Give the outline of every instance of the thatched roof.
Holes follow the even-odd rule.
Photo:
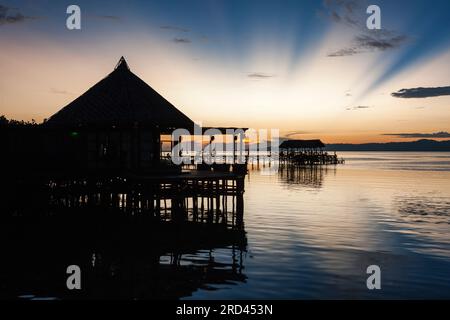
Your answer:
[[[280,149],[309,149],[322,148],[326,146],[321,142],[321,140],[316,139],[318,140],[287,140],[281,143],[280,145]]]
[[[92,87],[82,95],[55,114],[46,122],[44,126],[85,126],[116,125],[128,125],[137,123],[148,125],[157,126],[163,130],[178,128],[193,129],[194,122],[185,115],[137,76],[131,72],[123,56],[119,61],[113,72]]]

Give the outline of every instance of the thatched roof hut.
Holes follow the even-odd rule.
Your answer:
[[[180,128],[191,130],[194,126],[193,121],[180,111],[157,92],[132,72],[124,58],[121,57],[115,69],[107,76],[92,87],[82,95],[70,103],[55,114],[44,124],[48,127],[96,127],[113,125],[118,126],[136,125],[157,127],[162,132],[170,133],[173,129]]]
[[[279,147],[281,149],[316,149],[325,148],[325,144],[320,140],[316,139],[314,140],[287,140],[282,142]]]
[[[125,59],[121,57],[114,70],[108,75],[76,99],[49,118],[42,126],[46,134],[45,141],[45,153],[49,159],[53,159],[53,167],[59,165],[65,168],[74,168],[98,170],[106,169],[111,170],[146,170],[161,171],[159,167],[162,149],[161,135],[171,134],[175,129],[186,129],[193,133],[195,123],[131,71]]]

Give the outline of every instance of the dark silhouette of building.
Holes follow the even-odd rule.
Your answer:
[[[325,146],[321,140],[315,139],[317,140],[289,140],[283,141],[280,145],[280,149],[288,149],[286,150],[292,149],[296,149],[300,150],[301,149],[305,150],[312,149],[321,149],[325,147]]]
[[[317,139],[315,140],[287,140],[282,142],[279,147],[280,149],[280,161],[282,165],[286,164],[301,165],[299,166],[310,165],[317,165],[336,164],[343,163],[344,159],[339,159],[335,153],[331,155],[324,151],[325,145],[322,141]]]
[[[196,124],[130,71],[125,59],[121,58],[114,71],[42,124],[12,121],[0,116],[0,146],[3,150],[0,165],[3,169],[0,185],[0,223],[5,255],[10,263],[0,268],[0,274],[8,274],[8,279],[0,279],[5,285],[0,292],[0,297],[17,298],[31,290],[45,296],[71,298],[59,276],[59,271],[65,271],[68,264],[81,264],[86,272],[88,285],[81,298],[153,298],[186,296],[201,287],[233,281],[245,281],[242,263],[237,263],[234,248],[245,251],[246,239],[243,221],[245,165],[233,162],[233,169],[215,164],[201,170],[197,167],[188,170],[162,157],[161,136],[172,134],[172,130],[182,128],[192,133]],[[181,255],[203,249],[223,248],[233,246],[227,270],[215,263],[212,254],[204,264],[186,267],[180,263]],[[169,265],[159,263],[160,256],[173,253],[173,262]],[[23,265],[31,266],[25,279]],[[222,128],[220,133],[225,134],[227,128]]]
[[[195,123],[180,111],[132,72],[123,56],[113,71],[107,76],[79,97],[52,116],[42,126],[46,133],[46,153],[49,157],[50,161],[57,166],[65,165],[74,168],[93,170],[109,170],[162,171],[160,160],[161,150],[161,135],[171,134],[174,129],[183,128],[192,132]]]

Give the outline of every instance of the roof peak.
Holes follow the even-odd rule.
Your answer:
[[[115,67],[115,70],[130,70],[130,69],[124,57],[122,55]]]

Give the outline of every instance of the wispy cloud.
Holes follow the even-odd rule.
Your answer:
[[[360,35],[355,37],[355,41],[358,48],[365,48],[370,50],[373,49],[381,50],[381,51],[389,49],[397,48],[407,40],[407,37],[403,35],[390,35],[386,33],[375,33],[371,35]]]
[[[350,27],[361,26],[364,21],[361,14],[358,15],[358,12],[362,12],[363,7],[360,0],[324,0],[324,11],[321,12],[322,15],[328,18],[337,23],[345,24]],[[363,12],[365,13],[365,9]]]
[[[101,15],[95,14],[97,15],[86,15],[86,20],[88,20],[93,21],[93,20],[97,21],[101,21],[105,23],[123,23],[123,18],[119,16],[111,15]]]
[[[377,51],[384,51],[398,48],[402,45],[407,42],[408,38],[404,35],[400,35],[392,34],[392,32],[375,31],[369,35],[370,34],[362,34],[355,36],[350,46],[346,47],[330,53],[326,56],[330,57],[334,57],[351,56],[362,53]]]
[[[401,138],[450,138],[450,133],[448,132],[437,132],[435,133],[387,133],[382,135],[387,136],[393,136]]]
[[[192,42],[190,39],[186,38],[174,38],[172,41],[178,44],[188,44]]]
[[[53,88],[51,88],[50,91],[51,93],[55,94],[70,95],[73,93],[64,90]]]
[[[159,27],[164,30],[166,30],[179,32],[183,32],[186,33],[190,31],[189,29],[184,28],[176,26],[170,25],[164,25]]]
[[[121,19],[121,17],[112,15],[94,15],[90,17],[92,17],[92,18],[108,20],[116,21],[120,21]]]
[[[424,98],[442,96],[450,95],[450,86],[445,86],[447,87],[420,87],[416,88],[402,89],[396,92],[391,93],[391,96],[398,98]]]
[[[270,74],[258,72],[254,72],[252,73],[248,73],[247,76],[248,78],[260,80],[269,79],[275,77],[275,75],[274,74]]]
[[[353,38],[352,42],[346,47],[331,52],[326,56],[333,57],[352,56],[358,54],[376,51],[383,51],[395,49],[406,43],[408,39],[407,36],[398,34],[394,31],[385,29],[379,30],[367,30],[365,23],[365,10],[364,1],[348,0],[325,0],[324,4],[326,16],[336,23],[344,25],[358,32]]]
[[[359,110],[372,108],[369,106],[355,106],[353,107],[347,107],[346,110]]]
[[[334,57],[351,56],[360,53],[360,51],[355,48],[344,48],[327,54],[328,57]]]
[[[286,139],[296,136],[306,134],[310,133],[309,132],[303,131],[292,131],[287,133],[281,138],[286,138]]]
[[[27,20],[31,20],[38,19],[38,17],[24,15],[17,10],[18,9],[8,7],[1,5],[0,6],[0,25],[9,24],[21,23]]]
[[[178,44],[187,44],[195,42],[196,44],[201,43],[205,44],[209,42],[210,38],[203,34],[195,34],[195,32],[191,32],[191,30],[186,28],[173,25],[165,25],[158,27],[161,29],[167,31],[171,31],[173,36],[173,34],[177,35],[178,36],[170,40]],[[180,34],[181,33],[190,34],[189,38],[184,35]],[[195,39],[195,41],[193,40],[191,39]]]

